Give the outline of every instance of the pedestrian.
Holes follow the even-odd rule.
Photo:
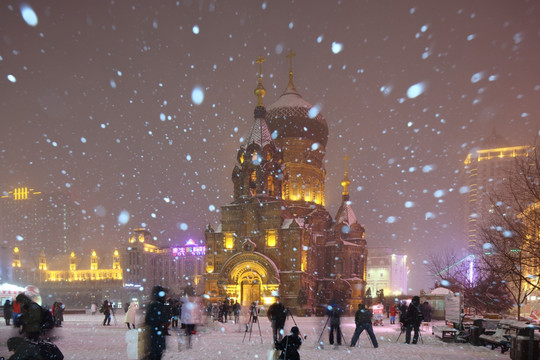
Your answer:
[[[91,310],[91,314],[94,315],[97,313],[98,308],[96,304],[94,303],[92,303],[90,308]]]
[[[275,301],[269,308],[267,314],[268,318],[271,322],[273,337],[274,345],[277,346],[278,342],[282,341],[283,335],[283,329],[286,321],[287,311],[284,305],[280,301],[280,297],[276,295]]]
[[[62,327],[62,323],[64,319],[63,316],[64,311],[64,307],[63,303],[59,302],[55,302],[53,305],[53,313],[54,323],[56,327]]]
[[[12,312],[13,326],[17,328],[20,327],[21,306],[16,300],[12,305]]]
[[[3,312],[6,325],[9,326],[10,324],[11,319],[13,315],[13,309],[10,299],[6,300],[3,306]]]
[[[428,301],[426,301],[422,304],[422,308],[423,322],[431,322],[432,308]]]
[[[227,323],[227,321],[229,313],[229,299],[225,299],[223,305],[224,323]]]
[[[125,315],[124,321],[127,325],[128,329],[136,329],[136,324],[135,326],[136,320],[136,314],[138,307],[137,303],[133,302],[131,302],[128,307],[128,309]]]
[[[100,310],[104,315],[103,326],[110,326],[111,316],[111,308],[112,308],[108,300],[104,300],[104,301]]]
[[[172,300],[171,307],[171,327],[174,328],[178,328],[178,322],[180,314],[180,304],[178,300]]]
[[[334,345],[334,332],[336,332],[336,341],[337,345],[341,345],[342,341],[342,333],[340,327],[340,319],[342,310],[335,302],[330,306],[328,306],[327,311],[327,315],[329,316],[330,328],[329,337],[329,341],[330,345]]]
[[[390,324],[395,324],[395,321],[398,309],[396,303],[392,304],[390,307],[389,313],[390,311]]]
[[[412,344],[416,344],[418,340],[419,335],[419,331],[420,325],[422,321],[422,307],[420,304],[420,300],[419,296],[414,296],[407,310],[406,317],[405,316],[406,336],[405,343],[410,344],[412,330],[414,330],[414,334]]]
[[[280,342],[277,347],[280,350],[282,350],[282,352],[278,359],[289,360],[300,360],[300,356],[298,351],[302,344],[302,340],[299,334],[299,328],[294,325],[291,329],[291,334],[284,337]]]
[[[24,333],[27,338],[33,341],[38,341],[40,335],[42,324],[42,310],[40,306],[23,293],[20,293],[16,298],[16,302],[20,304],[21,311],[20,322],[22,326],[21,333]]]
[[[241,307],[237,300],[236,301],[233,306],[234,319],[234,323],[237,324],[239,322],[239,318],[241,309]]]
[[[161,360],[163,353],[166,349],[165,332],[165,327],[168,323],[169,319],[165,306],[165,300],[167,292],[162,286],[157,285],[152,288],[152,301],[148,306],[145,318],[145,323],[148,328],[148,348],[145,350],[148,355],[145,359],[154,360]]]
[[[355,320],[356,328],[353,336],[351,342],[351,347],[355,347],[356,344],[362,332],[366,330],[371,340],[371,342],[374,348],[378,348],[378,342],[373,330],[372,321],[373,313],[368,309],[366,309],[364,304],[359,304],[358,309],[355,314]]]
[[[406,319],[407,308],[408,308],[406,303],[407,302],[403,301],[398,305],[399,315],[399,321],[404,327],[405,317]]]
[[[187,348],[191,348],[191,343],[192,335],[196,334],[196,325],[202,322],[202,317],[199,306],[197,297],[185,297],[183,303],[182,315],[181,320],[184,325],[185,323],[185,333],[187,337]]]

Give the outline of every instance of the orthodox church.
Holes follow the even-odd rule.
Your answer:
[[[367,253],[364,227],[359,224],[349,201],[349,181],[346,167],[342,185],[342,203],[334,218],[325,208],[325,176],[324,159],[328,137],[328,125],[322,115],[313,113],[312,107],[296,90],[293,80],[292,50],[287,56],[290,62],[289,81],[286,89],[279,99],[267,108],[262,101],[266,94],[262,80],[262,63],[266,60],[261,57],[255,62],[259,65],[258,83],[254,92],[257,99],[252,127],[236,155],[236,163],[232,172],[234,191],[233,202],[221,208],[221,222],[216,229],[209,225],[205,232],[207,250],[206,259],[205,291],[213,302],[227,298],[237,300],[243,305],[248,305],[255,301],[270,305],[278,294],[286,306],[300,313],[312,311],[318,306],[335,302],[354,308],[365,297]]]

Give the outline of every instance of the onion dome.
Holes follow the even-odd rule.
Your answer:
[[[328,139],[328,125],[322,115],[309,103],[297,92],[293,82],[292,64],[289,73],[289,82],[285,92],[281,95],[279,99],[267,108],[266,121],[271,132],[277,131],[277,138],[307,138],[326,147]],[[290,54],[292,60],[293,53]]]

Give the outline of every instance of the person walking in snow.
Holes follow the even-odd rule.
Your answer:
[[[10,325],[10,321],[13,315],[13,310],[12,305],[10,299],[6,300],[4,304],[3,313],[6,325],[8,326]]]
[[[275,299],[276,301],[269,308],[267,314],[269,320],[270,320],[272,328],[273,338],[274,344],[277,345],[279,341],[281,341],[283,337],[283,329],[286,321],[287,311],[284,305],[280,302],[280,298],[278,295]]]
[[[145,349],[148,355],[145,359],[154,360],[161,360],[163,353],[166,349],[165,330],[165,326],[168,324],[169,318],[168,312],[166,311],[165,300],[167,292],[162,286],[157,285],[152,288],[152,297],[153,301],[148,305],[147,312],[145,318],[145,323],[149,328],[148,348]]]
[[[138,307],[138,306],[135,302],[131,302],[125,315],[124,321],[127,325],[128,329],[136,329],[135,322],[136,318],[136,314]]]
[[[396,316],[398,311],[397,304],[395,303],[391,305],[390,308],[389,313],[390,311],[390,324],[395,324]]]
[[[202,322],[202,316],[197,298],[189,296],[184,298],[183,303],[181,318],[182,323],[185,324],[185,331],[187,338],[187,348],[191,348],[191,343],[192,335],[196,334],[196,325]]]
[[[103,304],[102,305],[101,311],[104,315],[103,326],[110,326],[111,318],[111,310],[112,308],[108,300],[104,300]]]
[[[92,303],[90,307],[91,311],[91,314],[94,315],[97,313],[98,309],[97,305],[94,303]]]

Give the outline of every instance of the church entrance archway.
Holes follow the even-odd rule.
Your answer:
[[[241,306],[248,306],[254,302],[260,303],[261,297],[261,278],[259,274],[253,271],[243,273],[239,280],[239,284],[241,292]]]

